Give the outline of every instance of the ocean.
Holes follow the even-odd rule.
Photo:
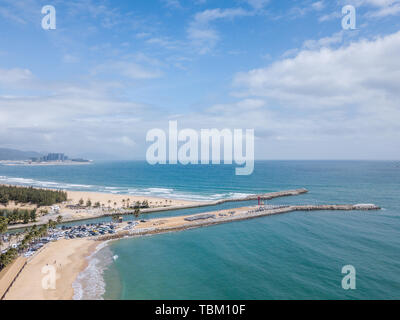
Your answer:
[[[382,207],[381,211],[321,212],[299,212],[176,232],[109,242],[92,256],[88,268],[75,283],[75,298],[101,299],[400,299],[400,163],[392,161],[257,161],[252,176],[235,176],[235,166],[151,166],[143,162],[96,162],[92,165],[74,166],[0,166],[0,182],[42,187],[181,198],[191,200],[213,200],[303,187],[309,190],[308,194],[271,200],[269,204],[318,204],[373,203]],[[353,265],[356,271],[356,290],[342,289],[342,266]],[[211,207],[150,214],[147,218],[216,210]],[[243,203],[230,203],[216,208],[243,206]]]

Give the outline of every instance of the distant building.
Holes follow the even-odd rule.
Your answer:
[[[63,162],[68,160],[72,162],[90,162],[90,160],[86,160],[81,158],[74,158],[70,159],[63,153],[50,153],[46,155],[39,158],[35,157],[31,157],[30,160],[32,162],[51,162],[58,161]]]
[[[46,156],[42,157],[41,161],[65,161],[69,158],[63,154],[65,153],[50,153]]]

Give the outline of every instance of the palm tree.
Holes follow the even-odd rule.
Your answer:
[[[54,228],[56,226],[56,222],[51,219],[48,221],[48,227],[50,228]]]
[[[8,241],[8,247],[9,251],[12,245],[12,242],[14,241],[12,241],[14,237],[14,234],[9,234]]]
[[[0,217],[0,234],[3,233],[5,233],[7,230],[8,223],[8,219],[4,217]]]

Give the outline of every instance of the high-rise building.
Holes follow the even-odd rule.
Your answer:
[[[63,154],[65,153],[50,153],[46,156],[42,157],[41,161],[64,161],[68,159],[68,157]]]

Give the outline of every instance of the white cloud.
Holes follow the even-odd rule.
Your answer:
[[[383,7],[377,11],[370,14],[370,16],[375,17],[382,17],[395,15],[399,15],[400,13],[400,3],[397,3],[390,6],[384,7]]]
[[[26,69],[23,69],[15,68],[13,69],[0,69],[0,83],[5,84],[16,84],[16,83],[25,81],[30,80],[34,77],[33,76],[30,70]]]
[[[389,16],[396,15],[400,14],[400,0],[340,0],[343,5],[347,4],[351,4],[357,7],[360,7],[364,6],[370,9],[370,10],[367,14],[368,17],[384,17]]]
[[[179,49],[183,47],[182,43],[179,41],[164,37],[153,37],[146,40],[146,43],[154,45],[157,45],[165,49]]]
[[[297,114],[297,121],[284,117],[282,121],[289,122],[292,128],[298,128],[298,124],[307,125],[302,129],[315,138],[319,134],[334,134],[338,135],[348,133],[352,136],[369,137],[375,138],[387,134],[392,138],[398,136],[400,132],[400,108],[398,104],[400,100],[400,60],[396,57],[400,56],[400,32],[371,40],[362,40],[337,49],[302,50],[296,57],[278,61],[265,68],[237,74],[234,79],[234,86],[238,90],[235,95],[242,98],[263,99],[270,105],[278,105],[281,111]]]
[[[123,145],[129,147],[134,147],[135,145],[135,144],[134,140],[129,137],[125,136],[124,136],[113,139],[110,139],[111,142],[115,142]]]
[[[178,9],[182,9],[182,6],[179,0],[162,0],[162,1],[166,7]]]
[[[331,36],[318,39],[319,40],[308,40],[303,43],[303,49],[313,50],[322,48],[323,47],[330,47],[331,45],[341,43],[343,40],[343,31],[339,31]]]
[[[114,153],[127,158],[134,157],[133,149],[136,145],[132,137],[141,135],[140,131],[144,132],[141,117],[153,118],[145,115],[152,111],[147,109],[144,105],[115,98],[113,94],[107,90],[108,85],[98,84],[77,86],[64,83],[56,84],[52,83],[46,92],[41,95],[29,96],[0,96],[0,145],[10,145],[21,148],[52,151],[61,149],[67,153],[78,154],[84,152],[102,154]]]
[[[114,74],[118,75],[132,79],[153,79],[158,78],[162,76],[162,71],[155,71],[149,70],[138,64],[133,62],[118,61],[116,62],[112,62],[104,64],[98,66],[93,70],[93,74],[97,74],[106,73],[110,75]]]
[[[26,24],[27,22],[22,18],[18,15],[13,12],[9,9],[4,7],[0,7],[0,16],[1,16],[6,19],[9,20],[16,22],[20,24]]]
[[[233,19],[237,17],[248,16],[253,14],[249,12],[240,8],[226,9],[222,9],[218,8],[216,9],[206,10],[198,13],[195,15],[193,21],[191,22],[187,31],[188,37],[194,44],[198,48],[200,53],[203,54],[207,53],[214,48],[217,43],[219,39],[219,34],[211,25],[212,22],[219,20]]]
[[[261,9],[265,7],[270,1],[271,0],[244,0],[251,6],[255,9]]]
[[[303,16],[309,13],[309,12],[322,11],[325,7],[325,2],[322,0],[321,1],[317,1],[303,5],[297,5],[290,10],[290,13],[292,16],[299,17]]]
[[[346,33],[342,30],[337,32],[330,36],[324,37],[316,40],[312,39],[307,40],[303,42],[302,46],[298,49],[296,48],[285,51],[282,55],[283,58],[287,58],[295,56],[302,50],[317,50],[323,48],[327,48],[334,47],[334,45],[343,44],[346,38],[350,38],[357,34],[356,32],[352,33]]]
[[[331,20],[338,19],[342,18],[342,16],[341,12],[337,11],[335,12],[334,12],[320,16],[318,20],[321,22],[329,21]]]
[[[325,4],[324,1],[317,1],[313,3],[312,2],[311,6],[313,9],[319,11],[324,9],[325,8]]]
[[[230,104],[218,104],[214,105],[206,110],[207,112],[212,113],[230,113],[234,112],[234,114],[237,110],[244,111],[248,111],[257,110],[265,106],[266,104],[265,100],[259,99],[245,99],[238,102]]]

